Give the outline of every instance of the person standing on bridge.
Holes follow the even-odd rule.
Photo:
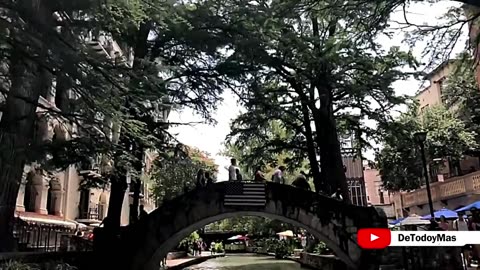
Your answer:
[[[236,172],[238,168],[237,165],[237,160],[234,158],[231,159],[231,164],[228,169],[229,175],[229,181],[237,181],[237,172]]]
[[[279,166],[277,170],[274,173],[272,177],[273,182],[278,183],[285,184],[284,172],[286,169],[286,167],[282,165],[283,166]]]
[[[205,173],[206,185],[208,186],[214,183],[214,179],[212,177],[210,172],[208,171],[206,172]]]
[[[307,179],[306,173],[303,171],[301,171],[299,176],[293,181],[292,185],[298,188],[310,191],[311,189]]]
[[[199,169],[198,173],[197,174],[196,182],[197,188],[204,187],[206,185],[205,172],[203,169]]]
[[[239,182],[243,181],[243,177],[239,169],[240,168],[236,168],[236,175],[237,181],[241,181]]]
[[[261,169],[261,167],[257,167],[257,169],[256,169],[254,178],[255,182],[262,182],[266,181],[266,180],[263,173]]]

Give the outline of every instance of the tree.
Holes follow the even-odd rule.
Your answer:
[[[211,173],[213,178],[218,169],[217,166],[211,158],[209,158],[207,154],[195,148],[179,145],[175,151],[161,153],[159,157],[155,160],[151,178],[153,182],[153,193],[158,202],[169,200],[174,198],[186,190],[192,190],[196,185],[196,177],[198,170],[203,169]]]
[[[384,122],[387,113],[393,106],[402,102],[402,97],[395,96],[391,83],[408,75],[398,69],[405,65],[416,65],[411,55],[395,48],[385,51],[374,41],[376,34],[386,28],[387,20],[378,14],[379,11],[390,12],[392,7],[387,3],[366,2],[362,5],[336,5],[337,1],[323,1],[318,3],[285,1],[232,3],[228,1],[206,1],[196,5],[192,13],[199,17],[203,16],[204,27],[220,33],[228,38],[229,58],[230,66],[234,66],[237,74],[236,78],[243,86],[234,88],[244,106],[250,109],[235,121],[231,136],[244,136],[239,140],[251,139],[262,135],[272,119],[279,121],[301,143],[294,145],[290,142],[276,146],[305,152],[311,166],[316,190],[331,194],[337,187],[341,187],[346,199],[348,191],[342,162],[338,137],[338,122],[343,118],[349,123],[355,120],[355,129],[361,128],[361,132],[372,132],[361,123],[366,118]]]
[[[479,45],[480,36],[477,30],[480,16],[479,2],[472,0],[456,0],[457,4],[453,3],[442,16],[435,20],[419,24],[414,23],[409,20],[408,12],[411,4],[424,3],[428,3],[435,9],[436,3],[447,2],[443,0],[434,0],[430,1],[416,0],[411,1],[401,0],[391,1],[391,5],[396,7],[398,12],[403,12],[403,20],[392,22],[392,30],[400,30],[400,34],[405,35],[405,40],[410,47],[421,46],[422,50],[422,57],[425,62],[424,70],[428,71],[447,61],[451,58],[456,46],[460,43],[466,32],[470,35],[470,42],[465,42],[464,48],[474,48],[474,57],[478,59],[477,49]],[[390,13],[383,13],[383,16],[390,16]],[[457,5],[462,2],[464,5]]]
[[[139,175],[139,162],[145,149],[152,148],[163,149],[172,138],[168,133],[166,120],[156,116],[160,112],[174,105],[192,107],[208,120],[223,89],[227,84],[224,74],[218,71],[217,65],[223,63],[219,58],[215,63],[207,60],[217,52],[208,35],[192,35],[188,28],[178,31],[177,26],[182,23],[176,15],[182,14],[184,6],[177,7],[171,3],[157,3],[153,1],[105,1],[102,5],[89,1],[71,1],[67,2],[49,1],[3,1],[0,5],[7,19],[2,20],[6,30],[0,39],[3,58],[1,92],[5,97],[2,103],[2,118],[0,122],[0,184],[2,191],[0,198],[0,237],[7,240],[0,242],[0,250],[10,250],[12,246],[12,222],[16,198],[25,163],[33,160],[40,163],[44,170],[54,169],[59,170],[70,164],[89,164],[92,157],[101,156],[104,161],[101,181],[91,181],[85,185],[105,185],[108,181],[113,185],[107,227],[118,227],[121,207],[126,187],[126,174]],[[35,130],[38,123],[45,117],[58,119],[65,127],[74,127],[75,132],[69,135],[67,140],[52,139],[50,135],[40,136]],[[134,49],[135,55],[133,59],[114,53],[112,44],[107,56],[102,50],[95,50],[101,35],[110,43],[109,34],[113,36],[121,47]],[[46,106],[38,102],[40,95],[47,96],[54,88],[56,93],[55,102],[58,107]],[[172,14],[165,24],[159,11],[160,6]],[[159,41],[147,38],[152,31],[159,33],[169,33],[170,37],[156,35]],[[198,46],[209,40],[209,47]],[[134,60],[133,66],[128,65],[129,60]]]
[[[476,81],[474,60],[472,58],[471,53],[466,52],[458,56],[460,57],[453,62],[453,71],[446,79],[444,85],[444,89],[442,93],[442,98],[449,109],[453,111],[455,115],[464,122],[467,129],[475,133],[477,145],[480,141],[480,111],[477,109],[480,105],[480,90]]]
[[[268,218],[253,216],[244,216],[246,217],[230,218],[215,222],[205,226],[205,231],[212,231],[235,232],[247,232],[251,235],[259,235],[268,236],[275,235],[275,233],[287,230],[291,230],[295,227],[289,224],[283,223],[277,220],[273,220]]]
[[[239,166],[242,172],[249,177],[254,177],[255,171],[257,167],[261,167],[267,180],[271,178],[276,168],[281,165],[285,165],[287,168],[286,178],[288,183],[293,181],[295,177],[299,175],[302,170],[308,173],[310,170],[306,154],[300,143],[296,141],[295,134],[282,126],[281,122],[273,120],[254,137],[247,138],[243,136],[229,139],[225,145],[224,155],[237,159],[239,162]],[[290,148],[285,146],[290,144]]]
[[[462,121],[455,117],[454,113],[441,106],[435,106],[424,110],[420,113],[417,105],[411,105],[408,111],[400,116],[399,118],[383,127],[384,133],[383,149],[377,155],[377,160],[383,184],[386,189],[394,191],[415,189],[420,187],[422,182],[423,165],[420,159],[421,155],[414,139],[414,133],[422,130],[427,132],[427,139],[425,143],[425,150],[428,161],[437,158],[448,158],[451,160],[459,160],[466,151],[476,147],[475,134],[467,129]]]

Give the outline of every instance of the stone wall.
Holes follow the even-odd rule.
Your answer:
[[[345,264],[340,260],[336,257],[332,255],[320,255],[302,252],[300,254],[300,258],[298,262],[303,266],[301,267],[306,267],[315,269],[330,270],[346,270],[347,268]]]

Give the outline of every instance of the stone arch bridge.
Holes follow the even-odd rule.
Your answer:
[[[359,269],[363,270],[376,269],[376,263],[378,255],[376,251],[363,250],[356,244],[356,233],[358,228],[371,227],[387,227],[387,221],[385,215],[376,211],[374,207],[363,207],[348,205],[334,199],[290,186],[273,183],[261,184],[251,184],[222,182],[203,188],[198,188],[165,203],[142,220],[130,227],[126,233],[122,248],[124,267],[133,270],[158,270],[161,259],[183,239],[191,233],[212,222],[235,216],[261,216],[279,220],[305,229],[327,244],[350,269]],[[253,185],[252,194],[261,194],[263,186],[264,200],[251,201],[239,199],[243,193],[244,186]],[[230,193],[235,194],[233,201],[225,196]]]

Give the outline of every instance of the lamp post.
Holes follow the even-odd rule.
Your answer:
[[[427,165],[425,154],[425,149],[424,144],[425,140],[426,142],[427,132],[418,132],[414,134],[415,141],[416,140],[420,147],[424,173],[426,184],[427,193],[429,206],[431,218],[432,222],[434,219],[434,213],[433,204],[430,187]]]

